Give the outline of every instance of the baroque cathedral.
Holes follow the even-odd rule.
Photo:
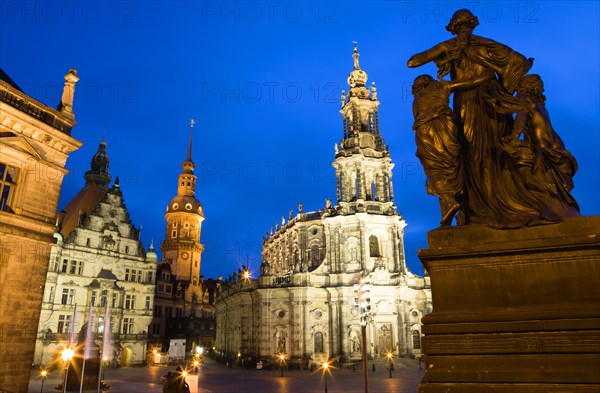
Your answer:
[[[366,325],[367,336],[366,351],[371,358],[381,357],[390,352],[398,356],[420,356],[421,318],[432,310],[429,276],[421,277],[410,272],[406,265],[403,240],[406,223],[395,207],[392,179],[393,163],[380,131],[377,91],[374,84],[367,88],[367,73],[359,67],[359,54],[355,46],[353,55],[354,67],[347,80],[350,87],[348,93],[342,92],[343,138],[335,146],[336,206],[328,199],[325,208],[305,213],[300,203],[296,216],[290,216],[263,238],[262,260],[259,279],[251,280],[242,271],[219,287],[215,303],[217,323],[216,350],[220,356],[227,358],[260,359],[271,362],[280,354],[285,354],[286,358],[301,365],[332,358],[344,362],[360,361],[362,351],[361,330],[361,316],[356,304],[355,285],[362,279],[370,283],[370,317]]]

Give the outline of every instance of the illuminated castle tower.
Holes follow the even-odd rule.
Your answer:
[[[183,280],[198,284],[200,275],[201,255],[204,248],[200,241],[202,221],[204,220],[204,213],[202,205],[195,196],[196,178],[193,172],[195,165],[192,159],[192,130],[194,123],[192,119],[190,130],[190,134],[187,158],[182,164],[183,171],[178,177],[178,186],[177,195],[169,202],[165,216],[167,222],[165,240],[160,247],[163,252],[163,262],[171,264],[171,273],[176,276],[178,280]]]
[[[200,241],[202,223],[205,217],[203,207],[199,200],[195,198],[196,177],[193,172],[195,167],[192,157],[192,131],[195,120],[191,120],[189,141],[187,157],[182,164],[183,171],[178,177],[177,195],[169,202],[165,216],[166,222],[165,241],[161,244],[162,260],[158,267],[153,322],[150,331],[150,340],[155,347],[160,345],[166,352],[172,339],[185,337],[188,351],[198,345],[209,347],[214,346],[214,309],[212,305],[215,280],[204,280],[201,274],[201,261],[204,248]]]

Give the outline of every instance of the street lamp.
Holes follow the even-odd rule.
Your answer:
[[[370,301],[370,286],[367,278],[364,275],[360,278],[358,283],[354,284],[354,291],[356,294],[355,300],[356,304],[355,307],[360,311],[361,321],[362,351],[364,382],[364,392],[368,393],[368,363],[367,354],[366,331],[366,327],[370,317],[371,308]]]
[[[67,347],[62,351],[61,356],[62,354],[62,359],[65,363],[66,364],[65,369],[65,374],[63,384],[63,393],[67,392],[66,391],[66,388],[67,382],[70,363],[74,355],[74,351],[71,347]]]
[[[322,368],[324,373],[325,385],[325,393],[329,392],[328,391],[327,384],[327,374],[329,370],[329,364],[326,360],[324,363],[323,361]]]
[[[393,355],[391,352],[387,352],[386,355],[387,361],[388,359],[389,373],[389,378],[392,378],[392,373],[393,365],[392,360],[393,362]]]
[[[279,376],[283,377],[283,364],[284,364],[286,359],[286,355],[283,353],[281,353],[278,358],[279,358],[280,363],[280,367],[281,375]]]
[[[44,384],[48,374],[48,372],[46,369],[42,369],[40,372],[40,376],[42,381],[41,384],[41,388],[40,393],[43,393]]]

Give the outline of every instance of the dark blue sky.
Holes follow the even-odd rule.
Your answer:
[[[470,8],[481,20],[475,33],[503,43],[536,60],[531,72],[540,74],[545,82],[548,109],[554,126],[580,164],[573,192],[585,216],[600,214],[599,35],[599,2],[402,2],[384,1],[306,2],[286,1],[262,2],[123,1],[119,2],[77,1],[28,2],[3,0],[0,4],[0,65],[28,94],[53,107],[59,102],[65,72],[75,66],[81,79],[76,90],[74,109],[78,123],[72,134],[86,145],[70,156],[60,204],[61,209],[84,184],[83,175],[98,144],[106,134],[113,178],[118,175],[135,226],[143,225],[142,237],[145,247],[163,242],[165,229],[164,213],[167,203],[176,193],[176,183],[187,149],[189,117],[196,118],[193,153],[198,178],[197,195],[206,213],[201,240],[206,245],[201,272],[206,277],[226,276],[248,260],[257,272],[263,235],[302,200],[305,211],[323,208],[327,197],[334,199],[333,146],[342,136],[339,97],[352,66],[352,40],[358,41],[361,66],[379,88],[381,132],[392,153],[396,205],[408,223],[405,236],[407,261],[412,272],[423,273],[416,251],[426,246],[426,232],[439,224],[438,199],[426,194],[422,169],[415,155],[410,89],[414,77],[423,73],[436,74],[434,65],[409,70],[405,63],[411,55],[451,37],[444,27],[456,8]]]

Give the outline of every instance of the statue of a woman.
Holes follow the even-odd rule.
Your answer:
[[[453,110],[462,145],[461,154],[464,167],[464,187],[461,199],[461,210],[457,219],[459,225],[475,223],[484,224],[499,228],[515,228],[560,220],[560,216],[547,209],[527,188],[514,162],[501,146],[502,138],[511,135],[513,124],[512,114],[522,108],[522,101],[512,96],[519,82],[532,66],[533,61],[504,45],[489,39],[473,35],[473,31],[479,23],[470,11],[463,9],[455,12],[446,28],[457,37],[440,43],[421,53],[412,56],[408,63],[408,67],[417,67],[432,61],[437,65],[439,79],[449,73],[452,81],[468,80],[492,72],[495,77],[476,87],[454,92],[453,101]]]

